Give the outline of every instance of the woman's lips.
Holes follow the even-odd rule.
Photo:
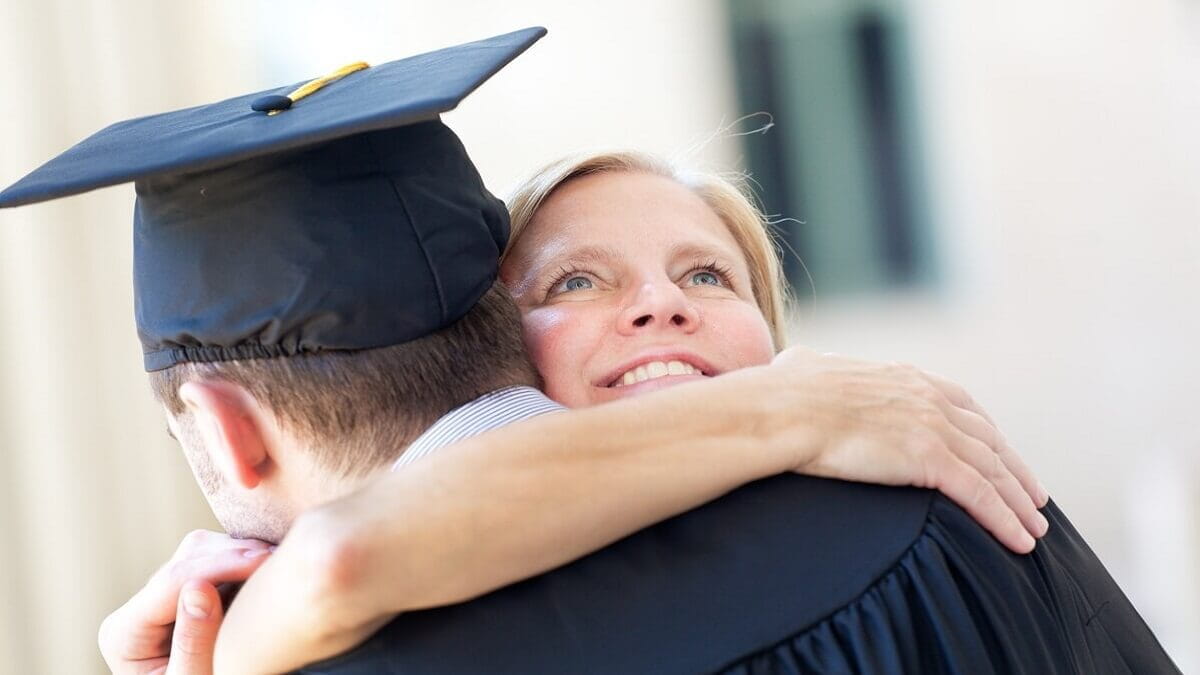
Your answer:
[[[629,369],[620,376],[614,379],[608,386],[613,387],[628,386],[659,378],[671,376],[681,376],[703,374],[700,369],[685,361],[679,360],[657,360],[647,362]]]
[[[705,375],[696,373],[681,375],[669,375],[658,377],[627,385],[614,386],[603,389],[607,394],[614,397],[622,397],[635,395],[690,382],[708,379]]]
[[[658,352],[644,355],[630,361],[594,382],[596,387],[619,388],[633,386],[658,379],[694,376],[711,376],[716,374],[712,366],[706,362],[691,354],[675,352],[671,353]]]

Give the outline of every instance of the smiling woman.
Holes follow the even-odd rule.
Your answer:
[[[684,172],[652,156],[631,151],[565,159],[545,167],[521,187],[510,202],[513,235],[500,273],[523,311],[527,348],[543,377],[547,394],[565,405],[578,408],[767,362],[783,344],[782,317],[783,294],[777,257],[762,217],[737,187],[717,177]]]

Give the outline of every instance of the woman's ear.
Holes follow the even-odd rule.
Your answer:
[[[200,450],[209,454],[214,464],[227,480],[246,489],[253,489],[260,483],[267,462],[270,458],[263,433],[256,423],[258,401],[240,386],[225,381],[189,381],[180,386],[179,395],[191,416],[204,447]]]

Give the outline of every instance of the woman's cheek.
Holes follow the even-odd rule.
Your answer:
[[[744,302],[724,303],[717,307],[711,308],[706,321],[718,336],[720,344],[724,345],[726,352],[733,362],[729,365],[733,368],[741,368],[769,363],[775,355],[773,340],[766,322],[756,305]]]
[[[546,393],[551,397],[567,405],[578,404],[573,401],[582,382],[584,341],[586,324],[575,317],[568,307],[541,307],[525,311],[523,322],[525,345],[534,364],[544,380]]]

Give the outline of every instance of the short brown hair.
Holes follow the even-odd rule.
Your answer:
[[[498,280],[463,318],[435,333],[403,344],[367,350],[315,352],[289,357],[210,363],[187,363],[149,374],[154,396],[174,415],[184,414],[185,406],[179,396],[179,387],[187,381],[217,379],[241,386],[275,413],[277,419],[310,444],[322,465],[343,475],[362,475],[397,457],[405,446],[445,413],[490,391],[512,385],[538,386],[537,374],[523,347],[520,312],[506,289]]]

